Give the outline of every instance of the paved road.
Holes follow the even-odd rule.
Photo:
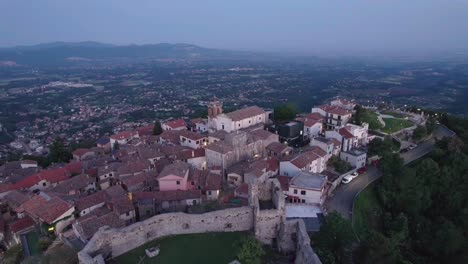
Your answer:
[[[328,199],[326,203],[327,212],[330,212],[335,210],[341,214],[345,218],[351,219],[352,211],[353,201],[357,194],[371,183],[383,175],[375,166],[368,166],[365,174],[360,175],[349,183],[347,184],[340,184],[334,192],[333,196]],[[430,152],[434,148],[435,140],[434,138],[430,138],[430,139],[422,143],[414,149],[400,155],[404,160],[405,164],[407,164],[422,157]],[[438,139],[448,136],[453,136],[454,132],[443,126],[438,126],[434,132],[434,137]]]

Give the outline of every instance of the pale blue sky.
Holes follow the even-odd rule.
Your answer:
[[[207,47],[250,50],[279,51],[315,54],[336,52],[346,54],[373,52],[416,52],[455,51],[468,49],[468,0],[271,0],[192,0],[188,1],[124,0],[0,0],[0,47],[33,44],[55,41],[83,41],[90,40],[118,44],[137,44],[167,42],[174,43],[191,43]]]

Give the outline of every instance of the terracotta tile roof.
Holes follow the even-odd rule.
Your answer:
[[[338,106],[328,105],[323,105],[318,107],[322,109],[322,110],[328,113],[335,114],[335,115],[339,115],[343,116],[344,115],[348,115],[352,113],[350,111]]]
[[[331,140],[333,143],[335,147],[340,146],[341,146],[341,142],[334,138],[331,139]]]
[[[82,173],[82,162],[78,162],[72,161],[64,166],[64,169],[71,174],[78,174]]]
[[[118,166],[117,171],[118,175],[127,174],[132,174],[142,172],[149,169],[149,161],[147,160],[141,161],[143,160],[129,160],[128,162],[122,163]]]
[[[136,129],[138,134],[140,137],[146,135],[152,135],[153,133],[154,128],[154,124],[152,125],[145,126],[143,127],[139,127]]]
[[[11,223],[10,224],[10,229],[13,233],[17,233],[21,231],[29,228],[34,226],[36,224],[32,218],[28,216],[25,216],[25,217],[18,219]]]
[[[304,118],[313,120],[322,121],[323,121],[324,117],[318,113],[308,113],[304,115]]]
[[[118,133],[111,136],[111,139],[117,140],[121,140],[133,137],[134,136],[138,133],[137,132],[131,131],[124,131],[119,133]]]
[[[316,124],[320,124],[321,122],[321,120],[318,120],[305,118],[304,122],[303,120],[304,126],[309,127],[311,127],[315,125]]]
[[[265,140],[272,136],[276,136],[276,134],[274,134],[266,130],[262,129],[258,129],[256,130],[250,131],[250,135],[251,134],[258,140]]]
[[[354,138],[354,136],[345,128],[340,128],[338,131],[339,134],[345,138],[348,139]]]
[[[310,148],[312,152],[313,152],[317,155],[323,157],[327,156],[327,153],[323,150],[320,148],[316,146],[314,146]]]
[[[125,196],[121,197],[112,199],[108,204],[111,209],[119,215],[126,214],[124,213],[130,212],[135,210],[133,203]]]
[[[161,135],[159,135],[161,139],[163,139],[166,141],[170,142],[174,144],[179,144],[180,140],[180,135],[182,131],[176,130],[164,130]]]
[[[196,124],[203,124],[205,123],[205,119],[201,118],[193,118],[195,119],[191,119],[191,123]]]
[[[265,114],[265,111],[261,108],[256,106],[253,106],[249,107],[231,112],[230,113],[226,113],[226,117],[227,116],[234,121],[239,121],[248,118],[256,116],[256,115]],[[266,120],[261,120],[264,121]]]
[[[125,185],[127,188],[141,184],[143,184],[151,180],[152,179],[156,179],[157,175],[158,174],[154,171],[150,171],[152,172],[146,172],[131,176],[125,177],[120,179],[123,185]]]
[[[207,146],[206,149],[211,150],[218,153],[225,154],[230,152],[233,151],[233,147],[223,141],[218,141],[213,143],[212,143]]]
[[[94,152],[89,149],[85,148],[79,148],[75,150],[72,153],[72,154],[80,157],[86,154],[87,153],[92,152]]]
[[[223,130],[219,130],[208,134],[209,137],[213,137],[221,140],[224,140],[225,136],[226,136],[227,132]]]
[[[300,154],[291,160],[291,163],[297,167],[302,169],[303,168],[310,164],[315,160],[319,159],[319,156],[312,152],[313,151],[309,151]]]
[[[271,142],[266,148],[271,151],[278,154],[282,153],[285,150],[289,148],[288,146],[279,142]]]
[[[184,127],[185,129],[186,125],[186,124],[184,120],[182,119],[178,119],[174,120],[168,121],[164,123],[165,125],[172,128],[173,129],[181,128]]]
[[[220,190],[222,185],[222,179],[221,175],[215,173],[209,172],[206,177],[204,188],[206,190]]]
[[[282,190],[284,191],[288,191],[289,189],[289,183],[291,179],[291,177],[285,176],[278,176],[276,177],[280,183],[281,187]]]
[[[13,209],[13,210],[20,206],[22,204],[29,200],[29,197],[24,194],[21,192],[14,190],[13,190],[3,197],[4,201],[5,200],[9,207]]]
[[[75,222],[73,225],[80,235],[82,237],[87,240],[91,239],[91,238],[100,228],[104,226],[108,226],[113,228],[117,228],[125,226],[124,220],[121,220],[117,214],[113,212],[109,212],[102,215],[92,214],[94,210],[89,217],[83,220]]]
[[[96,179],[89,176],[85,174],[80,174],[62,182],[52,189],[53,192],[65,194],[69,194],[71,191],[75,190],[79,190],[83,189],[94,182],[96,182]]]
[[[166,166],[161,172],[157,178],[159,179],[165,177],[169,175],[173,175],[181,177],[185,177],[185,176],[190,169],[190,165],[187,163],[179,161],[175,161],[175,162]]]
[[[182,150],[177,156],[176,154],[176,159],[187,160],[194,158],[205,157],[205,149],[203,148],[199,148],[197,149],[188,149]]]
[[[183,130],[181,131],[180,132],[180,137],[184,137],[195,141],[200,140],[206,138],[206,136],[189,130]]]
[[[26,212],[33,217],[36,217],[49,224],[54,223],[61,216],[66,212],[73,207],[71,204],[54,195],[42,192],[37,195],[33,196],[30,200],[21,205]]]
[[[45,180],[52,183],[58,183],[67,180],[70,176],[70,172],[68,171],[64,168],[55,168],[57,169],[44,170],[36,174],[27,177],[20,181],[15,184],[13,188],[16,189],[22,189],[29,188],[40,182],[41,180]]]
[[[106,192],[104,191],[99,191],[97,192],[84,197],[81,197],[76,203],[76,209],[81,212],[82,211],[95,205],[106,202],[108,200],[108,196]]]

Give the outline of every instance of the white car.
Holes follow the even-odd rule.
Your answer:
[[[342,183],[346,184],[353,180],[355,178],[359,175],[357,172],[354,172],[354,173],[347,175],[343,178]]]
[[[408,149],[411,150],[415,149],[417,146],[416,144],[413,144],[409,146]]]

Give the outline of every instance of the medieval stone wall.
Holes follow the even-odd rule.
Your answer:
[[[116,257],[148,242],[158,238],[171,235],[212,232],[224,232],[245,231],[252,230],[254,226],[253,221],[253,207],[244,206],[246,207],[233,208],[202,214],[171,213],[158,215],[141,222],[136,223],[120,229],[102,228],[98,231],[79,254],[80,263],[93,263],[92,259],[94,255],[98,255],[101,251],[111,249],[111,257]]]

